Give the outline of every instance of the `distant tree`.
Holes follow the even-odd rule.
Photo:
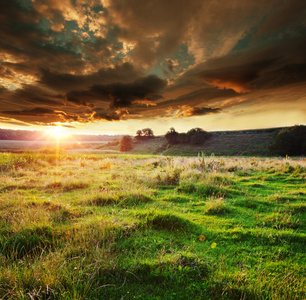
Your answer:
[[[210,137],[210,134],[202,129],[200,128],[193,128],[187,132],[187,134],[189,141],[190,144],[197,145],[201,144]]]
[[[179,133],[177,132],[176,131],[172,126],[169,131],[166,133],[165,137],[167,140],[168,144],[172,145],[177,144],[180,142],[179,137]]]
[[[146,129],[142,129],[142,132],[145,137],[153,137],[154,136],[153,131],[151,128],[144,128]]]
[[[133,142],[131,137],[126,135],[127,136],[123,136],[120,143],[120,150],[121,152],[125,152],[129,151],[133,149]]]
[[[286,128],[274,134],[274,138],[272,143],[269,148],[271,155],[279,155],[284,156],[289,155],[293,156],[302,155],[306,155],[306,126],[301,125],[299,126],[297,125],[292,127]]]
[[[172,127],[166,134],[165,136],[167,140],[168,144],[172,145],[179,144],[190,144],[197,145],[201,144],[210,137],[209,133],[200,128],[195,128],[190,130],[186,133],[179,133]]]
[[[142,130],[137,130],[136,134],[138,137],[142,136]]]

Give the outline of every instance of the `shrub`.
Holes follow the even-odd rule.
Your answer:
[[[274,139],[272,144],[270,145],[269,149],[272,155],[279,155],[283,156],[290,155],[306,155],[306,126],[295,126],[284,129],[278,132],[274,135]]]
[[[122,140],[121,138],[120,146],[120,150],[121,152],[125,152],[129,151],[133,149],[133,142],[131,137],[129,136],[123,136]]]

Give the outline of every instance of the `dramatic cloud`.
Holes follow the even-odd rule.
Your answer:
[[[220,109],[218,108],[212,109],[214,108],[204,107],[193,107],[186,105],[182,105],[184,106],[179,106],[177,110],[173,110],[171,108],[169,111],[169,115],[173,118],[181,118],[193,116],[199,116],[216,113],[220,112]]]
[[[2,111],[3,114],[16,115],[33,116],[45,115],[54,114],[54,111],[49,109],[38,107],[33,109],[28,110],[16,111]]]
[[[156,92],[158,92],[166,86],[166,82],[153,75],[151,75],[146,77],[140,78],[131,83],[126,84],[120,83],[116,83],[109,85],[94,85],[90,90],[97,95],[99,95],[103,98],[109,97],[112,101],[112,107],[127,107],[131,106],[134,100],[143,99],[150,97],[146,99],[151,99],[156,97]]]
[[[222,115],[235,116],[237,110],[247,113],[274,110],[274,103],[305,114],[306,52],[306,5],[304,0],[239,1],[163,0],[150,1],[134,0],[12,0],[0,2],[0,123],[49,125],[58,122],[77,127],[78,122],[91,124],[106,121],[134,120],[196,119]]]

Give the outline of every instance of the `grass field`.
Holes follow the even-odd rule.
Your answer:
[[[0,161],[0,299],[305,299],[306,250],[306,183],[306,158],[286,159],[200,156],[192,158],[130,155],[13,153],[1,153]]]
[[[212,134],[210,138],[201,145],[181,144],[169,146],[165,137],[159,137],[142,141],[134,141],[134,149],[129,153],[138,154],[161,154],[165,156],[196,156],[200,153],[205,153],[205,155],[232,156],[269,156],[269,146],[273,140],[273,133],[250,133],[238,134],[237,132],[233,132],[226,135],[216,134],[217,133]],[[104,150],[109,149],[115,151],[120,151],[120,146],[110,146],[106,144],[97,148]]]

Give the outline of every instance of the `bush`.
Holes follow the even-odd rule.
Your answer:
[[[120,151],[123,152],[129,151],[133,149],[133,142],[131,137],[129,136],[123,136],[122,140],[121,138],[120,147]]]
[[[279,155],[284,156],[289,155],[293,156],[298,155],[306,155],[306,126],[299,125],[301,126],[296,125],[292,127],[287,128],[280,131],[275,134],[273,142],[270,146],[269,149],[272,155]]]

